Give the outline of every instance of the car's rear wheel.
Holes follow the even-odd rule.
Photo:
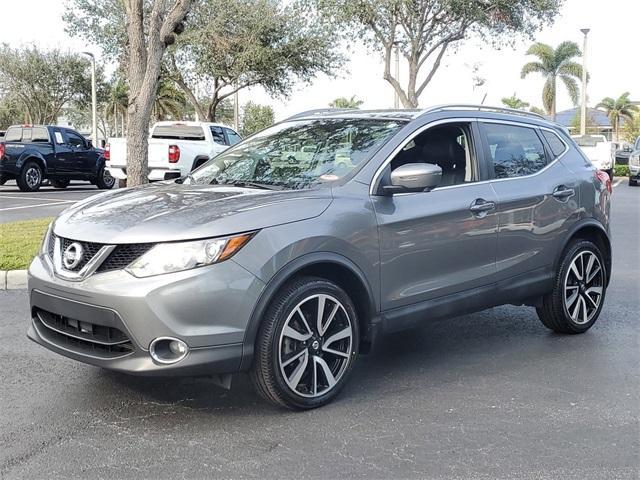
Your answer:
[[[359,336],[357,313],[350,298],[339,286],[325,279],[314,277],[302,277],[286,285],[273,300],[258,333],[251,377],[259,393],[267,400],[276,405],[294,409],[307,409],[319,407],[331,401],[345,384],[357,355]]]
[[[595,244],[587,240],[576,240],[565,251],[561,264],[556,276],[553,292],[544,297],[542,306],[537,309],[538,316],[546,327],[557,332],[573,334],[585,332],[595,323],[602,309],[606,291],[607,273],[602,253]]]
[[[23,167],[17,179],[17,183],[20,190],[24,192],[34,192],[40,189],[43,179],[43,172],[41,167],[34,161],[27,161]]]
[[[0,175],[0,186],[5,184],[9,179],[9,177],[2,175]]]
[[[70,183],[70,180],[66,178],[60,178],[58,179],[50,179],[51,185],[55,188],[59,189],[63,189],[67,188]]]
[[[111,175],[108,169],[107,170],[104,166],[99,169],[97,178],[96,179],[96,184],[99,189],[111,189],[115,184],[116,179]]]
[[[636,186],[638,185],[637,181],[630,178],[629,178],[628,182],[629,186]]]

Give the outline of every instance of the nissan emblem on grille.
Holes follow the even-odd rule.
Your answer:
[[[72,243],[64,250],[62,258],[65,268],[71,270],[79,265],[83,258],[83,248],[81,244],[77,242]]]

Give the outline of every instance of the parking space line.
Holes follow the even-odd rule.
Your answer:
[[[61,198],[57,198],[37,197],[27,197],[18,195],[14,195],[0,194],[0,198],[16,199],[21,200],[21,199],[26,200],[50,201],[58,202],[63,201]]]
[[[56,202],[33,205],[31,205],[12,207],[4,208],[0,209],[0,212],[14,210],[29,208],[52,206],[60,205],[68,203],[76,203],[76,201],[58,201]]]

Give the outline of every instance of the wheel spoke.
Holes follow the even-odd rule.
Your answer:
[[[323,329],[322,322],[324,314],[325,305],[326,299],[326,295],[320,295],[318,298],[317,319],[316,323],[317,327],[317,331],[320,336],[324,335],[323,334]]]
[[[295,390],[297,387],[305,371],[308,364],[308,357],[309,359],[308,351],[305,349],[302,356],[302,360],[292,373],[288,378],[288,381],[292,389]]]
[[[309,337],[311,336],[313,332],[310,327],[305,316],[304,315],[301,309],[298,307],[296,311],[300,317],[309,335]]]
[[[350,354],[349,353],[340,351],[323,346],[322,349],[324,352],[343,357],[345,358],[349,358]]]
[[[324,345],[326,347],[337,341],[347,338],[350,338],[352,334],[351,332],[351,328],[352,327],[348,326],[347,327],[331,336],[329,338],[325,340]]]
[[[294,329],[288,325],[283,329],[283,334],[287,337],[291,338],[298,341],[305,341],[312,337],[311,333],[305,334],[303,334]]]
[[[573,273],[577,280],[581,281],[583,279],[582,274],[578,271],[577,264],[578,259],[577,259],[572,262],[570,269],[572,273]]]
[[[589,283],[593,280],[595,276],[599,273],[601,269],[599,265],[596,265],[596,266],[590,274],[589,273],[586,279],[586,282]]]
[[[598,303],[596,303],[585,291],[584,298],[588,300],[594,308],[596,308],[598,307]]]
[[[290,358],[282,363],[282,366],[285,367],[287,366],[305,354],[308,354],[308,350],[305,348],[299,352],[290,357]]]
[[[587,304],[586,300],[581,296],[582,312],[582,318],[583,322],[581,323],[585,323],[588,321],[588,317]]]
[[[590,253],[587,263],[586,269],[584,273],[584,277],[588,283],[591,273],[591,272],[594,266],[596,259],[595,255],[591,254]]]
[[[328,387],[330,389],[336,384],[336,380],[328,365],[325,360],[317,356],[313,356],[314,361],[321,366],[324,375],[327,381]]]
[[[575,290],[566,301],[566,306],[569,310],[579,296],[579,290],[577,286],[575,287],[567,287],[567,290],[571,289]]]
[[[576,303],[572,313],[571,314],[571,318],[575,321],[577,322],[581,304],[581,297],[579,297],[577,302]]]
[[[323,327],[321,332],[318,333],[322,336],[328,331],[331,324],[336,315],[337,311],[339,310],[340,306],[339,304],[335,304],[326,322]]]

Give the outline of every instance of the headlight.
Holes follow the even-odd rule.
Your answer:
[[[640,154],[633,154],[635,155],[631,155],[629,160],[629,164],[634,165],[640,165]]]
[[[48,254],[48,250],[49,240],[52,234],[52,228],[53,222],[51,222],[48,227],[45,235],[43,239],[40,251],[41,254]]]
[[[184,242],[162,243],[155,246],[127,267],[126,271],[139,278],[187,270],[221,262],[231,257],[245,245],[253,236],[255,232],[235,236]]]

